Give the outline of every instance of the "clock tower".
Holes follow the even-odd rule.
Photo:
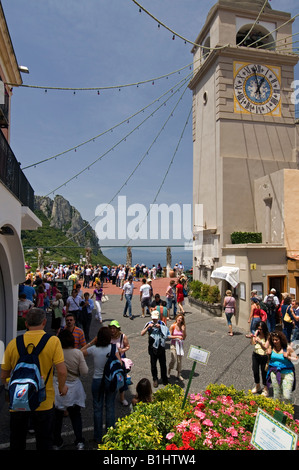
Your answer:
[[[293,210],[299,203],[299,182],[297,134],[295,118],[295,106],[292,101],[294,69],[299,57],[292,51],[291,41],[293,20],[289,13],[273,10],[266,0],[220,0],[210,9],[205,23],[195,42],[192,52],[194,57],[194,74],[189,86],[193,93],[193,181],[194,231],[193,269],[194,278],[206,283],[225,281],[219,284],[222,290],[234,287],[240,313],[239,323],[247,322],[250,309],[250,291],[257,286],[261,296],[265,295],[271,286],[282,292],[291,287],[286,259],[290,252],[299,254],[298,237],[294,235],[288,221]],[[239,231],[239,243],[235,244],[231,235]],[[244,232],[250,239],[260,243],[247,243]],[[290,197],[288,181],[292,181],[292,197]],[[296,292],[299,298],[299,286],[295,285]]]

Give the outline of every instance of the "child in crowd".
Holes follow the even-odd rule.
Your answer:
[[[138,383],[136,387],[136,392],[137,392],[136,396],[132,399],[132,404],[133,406],[140,402],[147,403],[151,403],[152,401],[152,389],[150,381],[146,378],[142,378]]]

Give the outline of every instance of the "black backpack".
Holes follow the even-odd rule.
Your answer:
[[[274,298],[274,296],[270,295],[268,295],[265,302],[267,309],[267,313],[272,313],[276,311],[276,304]]]
[[[31,343],[25,347],[23,335],[16,337],[16,344],[20,357],[11,375],[8,387],[9,397],[9,409],[16,411],[35,411],[46,398],[46,385],[52,368],[51,366],[45,381],[41,375],[39,359],[39,355],[45,346],[51,336],[48,334],[44,334],[36,347]],[[28,347],[32,347],[32,353],[28,352]]]

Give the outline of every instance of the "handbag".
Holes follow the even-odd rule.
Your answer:
[[[102,303],[109,301],[109,299],[108,295],[102,295],[102,300],[101,298]]]
[[[290,307],[289,305],[288,307],[285,314],[283,319],[285,322],[292,323],[292,319],[288,312],[288,311]]]

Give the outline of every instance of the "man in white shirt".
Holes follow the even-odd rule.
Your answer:
[[[128,277],[128,281],[124,284],[121,295],[121,302],[123,299],[123,295],[125,295],[126,301],[125,308],[124,306],[123,316],[127,318],[127,311],[129,311],[129,316],[131,320],[133,320],[132,311],[132,304],[131,304],[133,293],[134,286],[133,283],[133,278],[131,275]]]
[[[73,288],[72,295],[67,298],[66,305],[66,316],[68,313],[72,313],[75,319],[77,325],[80,318],[81,307],[82,299],[78,294],[77,290]]]
[[[123,288],[124,284],[124,282],[126,274],[124,266],[122,266],[119,271],[118,274],[118,278],[120,282],[119,288]]]
[[[140,288],[140,297],[142,312],[142,317],[146,316],[145,315],[144,312],[146,307],[149,311],[151,296],[151,286],[148,284],[146,279],[144,277],[142,280],[142,284]]]

